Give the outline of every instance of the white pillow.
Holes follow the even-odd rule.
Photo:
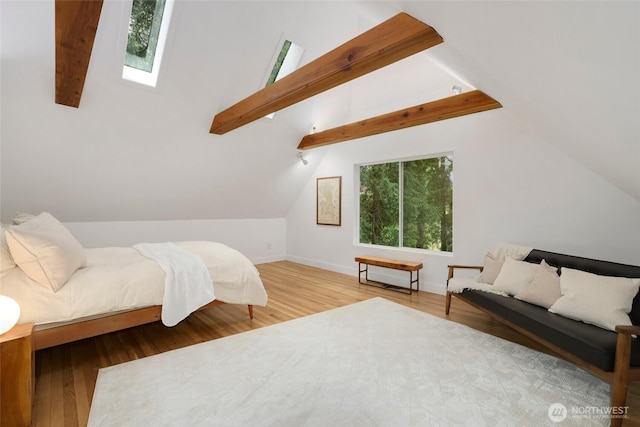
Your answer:
[[[36,215],[19,211],[18,210],[12,219],[12,223],[15,225],[18,225],[36,217]]]
[[[496,290],[505,292],[511,295],[515,295],[526,289],[532,281],[535,274],[540,264],[531,263],[523,261],[519,261],[509,257],[507,257],[493,285],[493,289]]]
[[[24,272],[28,277],[55,292],[63,286],[75,270],[86,265],[86,257],[85,252],[81,245],[61,223],[48,213],[44,212],[39,215],[19,225],[7,228],[6,232],[7,242],[12,256],[15,262]]]
[[[0,272],[14,268],[16,265],[10,253],[10,250],[8,246],[4,230],[4,226],[0,226]]]
[[[515,298],[537,305],[541,306],[548,309],[552,305],[561,297],[560,278],[557,273],[557,269],[547,264],[543,259],[536,272],[532,281],[527,288],[515,295]]]
[[[485,257],[484,266],[482,271],[476,279],[477,282],[482,283],[493,285],[503,265],[504,261],[498,261],[492,253],[488,252]]]
[[[562,296],[550,307],[549,311],[572,319],[581,321],[614,331],[616,325],[632,325],[628,314],[631,310],[634,298],[640,287],[640,278],[633,279],[629,278],[603,276],[562,267],[560,281]]]

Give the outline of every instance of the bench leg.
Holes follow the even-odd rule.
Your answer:
[[[253,309],[253,305],[248,305],[248,308],[250,319],[253,319],[254,318]]]
[[[414,281],[413,276],[413,271],[409,271],[410,275],[410,279],[409,290],[410,290],[409,294],[413,293],[412,292],[413,283],[417,284],[416,285],[416,291],[419,291],[419,279],[420,271],[418,270],[416,270],[416,278]]]
[[[445,314],[448,315],[449,315],[451,303],[452,296],[450,291],[447,291],[446,295],[445,310]]]
[[[359,262],[358,266],[359,272],[359,283],[362,284],[366,284],[366,283],[368,280],[368,264],[364,264],[365,266],[364,271],[362,268],[362,262]],[[362,275],[363,271],[365,274],[365,280],[363,283],[362,279]]]

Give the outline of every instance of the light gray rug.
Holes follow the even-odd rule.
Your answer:
[[[550,405],[560,403],[566,408],[564,425],[608,425],[605,418],[572,415],[573,411],[584,415],[584,408],[602,408],[609,405],[609,384],[569,363],[455,323],[380,298],[376,298],[298,319],[103,369],[99,373],[90,413],[89,426],[362,426],[555,426],[549,415]]]

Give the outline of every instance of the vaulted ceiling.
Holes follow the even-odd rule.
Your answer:
[[[636,2],[452,2],[408,1],[370,2],[180,1],[176,6],[170,29],[168,45],[157,88],[151,89],[125,82],[120,78],[126,33],[128,1],[104,1],[79,109],[55,105],[55,1],[0,1],[2,72],[2,190],[9,200],[26,191],[37,206],[60,203],[62,220],[283,217],[314,169],[295,170],[297,147],[314,125],[320,130],[315,136],[344,126],[452,96],[451,85],[459,85],[467,95],[477,89],[502,103],[504,111],[634,199],[640,200],[640,27],[640,5]],[[259,119],[224,135],[209,134],[212,117],[259,90],[278,42],[283,35],[305,48],[302,66],[390,18],[403,11],[436,29],[445,42],[279,111],[273,119]],[[310,158],[320,160],[326,147],[309,151]],[[17,206],[2,207],[3,219]],[[26,165],[18,166],[15,159],[23,159]]]
[[[399,13],[325,54],[301,67],[290,74],[230,107],[215,116],[211,128],[211,133],[222,134],[318,94],[338,86],[441,43],[443,38],[430,26],[404,13]]]
[[[276,81],[216,115],[211,126],[210,133],[221,135],[290,106],[439,44],[443,42],[442,37],[430,26],[404,13],[399,13]],[[78,108],[79,105],[103,2],[102,0],[56,0],[56,103]],[[313,132],[304,137],[297,148],[303,150],[456,117],[502,107],[499,103],[478,90],[466,94],[461,94],[411,107],[317,133]]]

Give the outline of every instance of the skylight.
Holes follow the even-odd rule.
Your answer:
[[[265,87],[294,71],[297,67],[304,51],[304,49],[289,40],[284,40],[282,46],[269,76],[265,85]]]
[[[284,39],[280,44],[280,48],[272,61],[273,65],[270,72],[266,78],[263,87],[267,87],[273,83],[296,70],[304,52],[303,48],[288,40]],[[266,116],[268,118],[273,118],[274,112]]]
[[[161,62],[166,41],[171,14],[173,8],[174,0],[133,0],[129,22],[127,42],[122,77],[127,80],[154,87],[156,86]]]

